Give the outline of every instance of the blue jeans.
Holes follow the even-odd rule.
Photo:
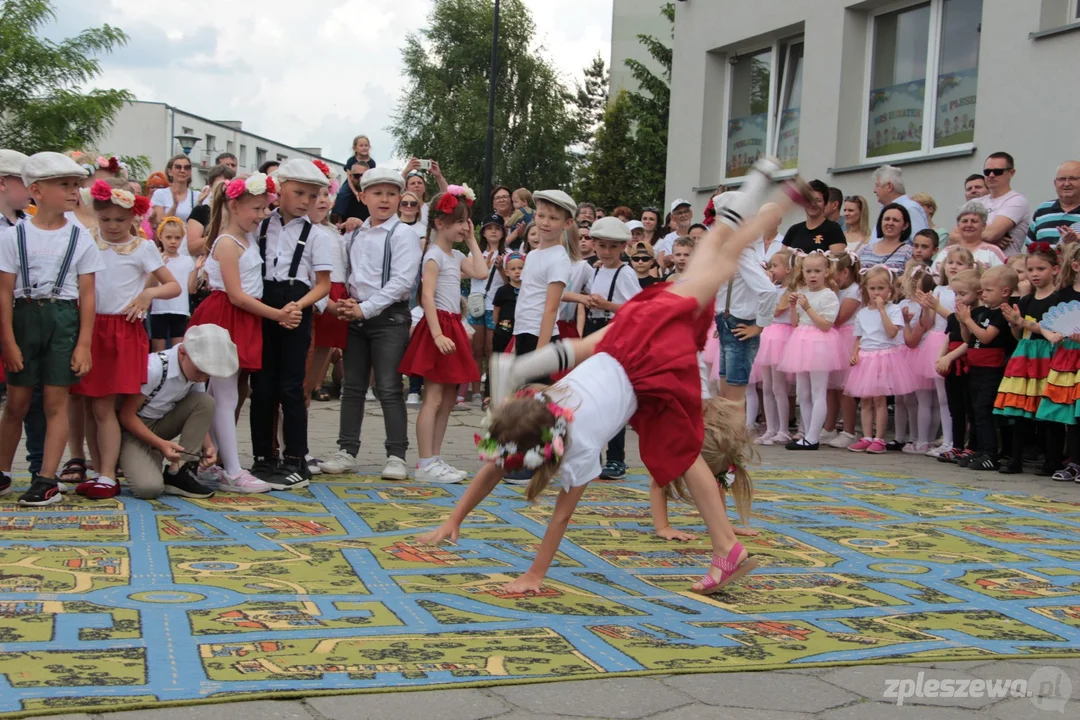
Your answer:
[[[43,389],[40,384],[33,388],[29,409],[24,419],[24,429],[27,452],[27,459],[30,473],[39,473],[42,465],[46,431],[46,420],[43,405]]]
[[[748,340],[741,340],[733,334],[733,330],[739,325],[754,326],[756,321],[742,319],[722,314],[715,316],[721,346],[719,376],[730,386],[746,386],[749,382],[750,372],[760,344],[760,334]]]

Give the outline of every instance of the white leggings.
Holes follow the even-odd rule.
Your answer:
[[[828,371],[802,372],[796,374],[796,386],[803,423],[806,442],[818,443],[827,413],[827,395],[829,375]]]
[[[758,390],[761,384],[757,383],[750,383],[746,386],[745,399],[745,411],[746,418],[745,423],[748,428],[755,426],[760,408],[759,403]]]
[[[895,410],[896,440],[903,443],[907,439],[916,444],[928,444],[932,438],[934,417],[933,406],[935,393],[935,389],[924,389],[913,392],[896,399]]]
[[[939,415],[943,440],[943,445],[952,447],[954,439],[953,435],[952,418],[948,403],[945,387],[945,383],[944,378],[935,378],[935,387],[936,397],[939,408]]]
[[[762,368],[762,379],[763,401],[766,418],[767,431],[771,433],[782,433],[787,434],[790,416],[789,387],[786,373],[780,372],[775,366]]]
[[[235,414],[239,398],[238,385],[239,373],[227,378],[210,378],[208,390],[215,401],[215,409],[211,427],[211,435],[217,449],[219,463],[230,477],[236,477],[242,470],[239,460]]]

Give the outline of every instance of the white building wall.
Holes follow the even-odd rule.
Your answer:
[[[727,69],[731,57],[761,48],[773,41],[803,34],[805,46],[798,171],[806,178],[819,178],[849,194],[862,194],[874,205],[872,171],[880,162],[862,162],[863,119],[867,112],[866,79],[870,65],[868,54],[869,13],[875,9],[908,7],[919,3],[875,0],[753,0],[693,0],[676,3],[676,27],[667,172],[667,201],[679,196],[692,199],[699,215],[721,179],[725,165],[723,133],[726,122]],[[963,201],[962,184],[968,174],[981,172],[984,157],[994,151],[1007,151],[1015,157],[1018,169],[1012,185],[1034,205],[1054,197],[1052,178],[1059,162],[1080,157],[1080,147],[1076,141],[1075,118],[1080,116],[1080,96],[1070,91],[1076,67],[1080,67],[1080,32],[1076,32],[1076,0],[984,0],[980,37],[977,118],[973,149],[956,157],[917,159],[894,163],[902,166],[908,192],[928,192],[939,202],[938,225],[952,226],[954,211]],[[1031,38],[1031,34],[1066,26],[1061,32]],[[926,118],[924,127],[932,133],[933,118]]]
[[[666,44],[670,44],[670,27],[659,11],[667,0],[613,0],[612,36],[611,43],[609,97],[613,100],[620,90],[635,91],[640,87],[625,64],[626,59],[634,59],[644,63],[659,75],[661,68],[637,39],[640,34],[651,35]]]

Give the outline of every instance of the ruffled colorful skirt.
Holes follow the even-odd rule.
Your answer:
[[[759,348],[754,360],[749,379],[750,383],[757,383],[762,381],[762,372],[764,368],[772,368],[778,366],[782,361],[786,347],[790,340],[795,329],[790,324],[773,322],[761,331]],[[718,361],[715,365],[718,379]]]
[[[69,390],[73,394],[95,398],[113,395],[136,395],[141,393],[141,386],[148,380],[148,360],[150,344],[143,321],[129,322],[124,315],[96,315],[94,323],[91,350],[92,365],[90,372]]]
[[[834,328],[840,338],[846,359],[843,368],[830,373],[828,385],[829,389],[842,389],[846,386],[847,378],[851,371],[850,358],[854,351],[855,342],[854,331],[854,324],[842,325]]]
[[[205,324],[214,324],[226,329],[237,348],[240,370],[252,372],[260,371],[262,365],[262,318],[234,306],[224,291],[214,290],[195,310],[187,327],[192,327]]]
[[[480,381],[481,374],[472,355],[470,338],[464,325],[461,315],[438,309],[437,314],[442,334],[454,342],[455,351],[446,356],[439,351],[426,319],[421,320],[414,331],[409,345],[398,369],[401,374],[422,376],[427,382],[454,385]]]
[[[1010,417],[1031,419],[1035,418],[1047,387],[1054,350],[1053,344],[1042,338],[1024,338],[1019,341],[1013,354],[1006,367],[1004,377],[1000,384],[994,407],[994,414]]]
[[[942,350],[948,341],[946,333],[941,331],[931,331],[925,335],[920,345],[916,350],[914,369],[916,376],[924,378],[929,381],[931,386],[935,380],[941,379],[936,370],[936,364],[941,355]]]
[[[785,373],[816,372],[830,372],[841,370],[850,365],[850,354],[844,351],[842,338],[835,328],[824,332],[815,326],[802,324],[794,329],[787,344],[781,362],[776,366]]]
[[[1036,420],[1062,423],[1070,425],[1076,424],[1080,418],[1080,344],[1066,338],[1054,352],[1051,358],[1043,398],[1036,411]]]
[[[902,396],[914,391],[920,387],[921,380],[917,379],[910,365],[911,354],[906,346],[898,346],[880,350],[860,350],[858,363],[851,368],[844,390],[845,394],[858,398],[885,396]]]

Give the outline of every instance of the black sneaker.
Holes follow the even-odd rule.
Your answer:
[[[960,467],[966,467],[970,461],[978,457],[978,454],[970,450],[965,450],[953,460],[955,464]]]
[[[811,443],[804,438],[798,440],[794,440],[785,445],[786,450],[796,450],[800,451],[804,450],[809,451],[814,451],[819,449],[819,443]]]
[[[902,451],[906,443],[906,441],[893,440],[893,441],[886,443],[886,451],[895,451],[897,452]]]
[[[307,487],[310,483],[311,474],[306,462],[303,458],[286,458],[278,465],[277,472],[268,478],[261,478],[270,485],[273,490],[287,491]]]
[[[54,478],[45,478],[34,473],[30,488],[19,497],[18,504],[22,506],[46,506],[63,501],[63,495],[59,492],[58,481]]]
[[[1012,463],[1007,464],[1002,464],[998,471],[1001,474],[1009,475],[1018,474],[1022,474],[1024,471],[1022,466],[1018,466]]]
[[[215,491],[200,483],[198,479],[198,465],[193,462],[183,464],[175,474],[171,473],[166,469],[163,474],[165,494],[198,499],[206,499],[214,496]]]
[[[966,466],[969,469],[975,471],[996,471],[1000,469],[1000,466],[996,459],[988,454],[984,453],[969,460]]]
[[[0,497],[10,494],[12,490],[12,482],[11,477],[4,473],[0,472]]]
[[[265,482],[269,482],[272,477],[279,473],[279,469],[280,463],[276,457],[256,457],[250,470],[251,474],[257,478]]]
[[[627,467],[625,463],[618,461],[608,461],[603,467],[599,476],[600,479],[619,480],[626,478]]]

